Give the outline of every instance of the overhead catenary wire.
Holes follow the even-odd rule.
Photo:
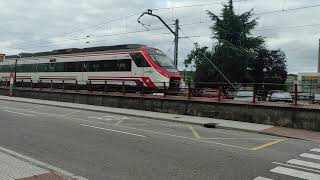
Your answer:
[[[90,26],[76,30],[76,29],[66,33],[61,34],[61,36],[56,38],[61,38],[74,33],[83,31],[89,29],[100,27],[107,24],[125,19],[127,19],[132,16],[134,16],[139,14],[141,13],[133,13],[135,14],[128,15],[124,17],[118,18],[102,23],[97,24],[92,26]],[[254,15],[261,15],[275,13],[290,11],[300,10],[303,9],[319,7],[320,5],[313,5],[309,6],[304,6],[295,8],[278,10],[277,11],[273,11],[258,13],[254,13]],[[39,44],[47,43],[51,43],[51,41],[55,41],[57,40],[52,40],[44,42],[41,41],[47,40],[49,39],[42,39],[38,40],[30,41],[22,43],[14,44],[14,46],[19,46],[28,47],[30,45],[34,46],[34,43]],[[214,2],[216,3],[200,4],[195,5],[179,6],[170,7],[162,8],[158,8],[154,10],[168,9],[171,9],[176,8],[176,9],[180,8],[199,7],[211,5],[216,4],[220,4],[224,2]],[[205,21],[194,23],[185,24],[181,24],[181,26],[184,26],[211,22],[211,20],[209,21]],[[259,31],[266,31],[264,30],[256,30]],[[267,29],[269,30],[273,29],[271,28]],[[84,38],[80,38],[78,39],[82,39]],[[121,32],[120,36],[122,34]],[[290,27],[293,28],[295,27]]]
[[[233,84],[224,74],[209,58],[203,53],[201,53],[207,61],[208,62],[217,70],[219,74],[221,74],[222,77],[235,89],[237,89]],[[190,38],[192,37],[189,37],[180,27],[180,30],[192,44],[196,44],[196,42],[195,42]]]

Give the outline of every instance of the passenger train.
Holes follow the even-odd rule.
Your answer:
[[[56,50],[48,52],[32,53],[24,53],[19,55],[7,56],[0,61],[0,77],[2,81],[9,81],[10,75],[16,70],[16,82],[49,83],[49,82],[58,83],[77,83],[80,85],[87,85],[89,82],[95,84],[105,84],[106,80],[110,84],[117,84],[125,82],[126,85],[135,86],[142,85],[148,88],[154,89],[173,88],[177,88],[181,79],[180,74],[174,65],[171,59],[160,50],[145,45],[131,44],[126,45],[108,46],[85,48],[81,49],[77,48],[69,49]],[[17,61],[17,67],[14,66]]]

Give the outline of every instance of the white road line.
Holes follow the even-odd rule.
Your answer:
[[[318,170],[307,168],[299,166],[291,165],[282,163],[274,162],[272,163],[274,164],[278,164],[276,165],[284,166],[292,168],[301,169],[309,171],[314,171],[312,172],[319,173],[320,175],[320,171]]]
[[[92,126],[84,124],[80,124],[80,126],[91,127],[92,128],[104,130],[114,132],[116,132],[129,135],[141,137],[145,137],[147,136],[132,133],[121,131],[110,129],[103,128],[94,126]]]
[[[102,116],[105,118],[114,118],[114,116],[106,115],[108,116]]]
[[[287,162],[287,163],[297,165],[303,166],[316,169],[320,169],[320,164],[312,162],[305,161],[296,159],[292,159],[288,161]]]
[[[272,179],[259,176],[260,177],[257,177],[253,180],[272,180]]]
[[[24,115],[25,116],[36,117],[36,115],[27,114],[13,111],[5,110],[3,111],[15,114]]]
[[[297,170],[289,168],[283,167],[278,166],[278,167],[275,168],[270,170],[271,172],[285,175],[293,177],[305,179],[310,180],[318,180],[320,179],[320,175],[318,174],[311,173]]]
[[[310,151],[316,152],[320,152],[320,149],[319,148],[315,148],[310,150]]]
[[[320,160],[320,155],[311,154],[307,153],[304,153],[299,156],[304,157],[314,159]]]

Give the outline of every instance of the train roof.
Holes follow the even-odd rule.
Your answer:
[[[127,44],[123,45],[107,46],[92,47],[86,48],[78,48],[60,49],[51,51],[34,53],[21,53],[20,55],[23,57],[31,57],[40,56],[57,55],[64,54],[81,53],[92,52],[103,51],[120,50],[139,49],[146,45],[136,44]],[[5,57],[9,59],[11,58],[15,58],[20,57],[17,55],[10,55]]]

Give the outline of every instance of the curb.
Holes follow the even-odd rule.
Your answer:
[[[32,158],[18,153],[9,149],[3,148],[5,147],[0,147],[0,151],[16,158],[21,160],[25,162],[33,165],[47,170],[53,173],[62,177],[63,179],[68,180],[89,180],[83,177],[79,176],[78,176],[72,173],[59,168],[43,162]]]

